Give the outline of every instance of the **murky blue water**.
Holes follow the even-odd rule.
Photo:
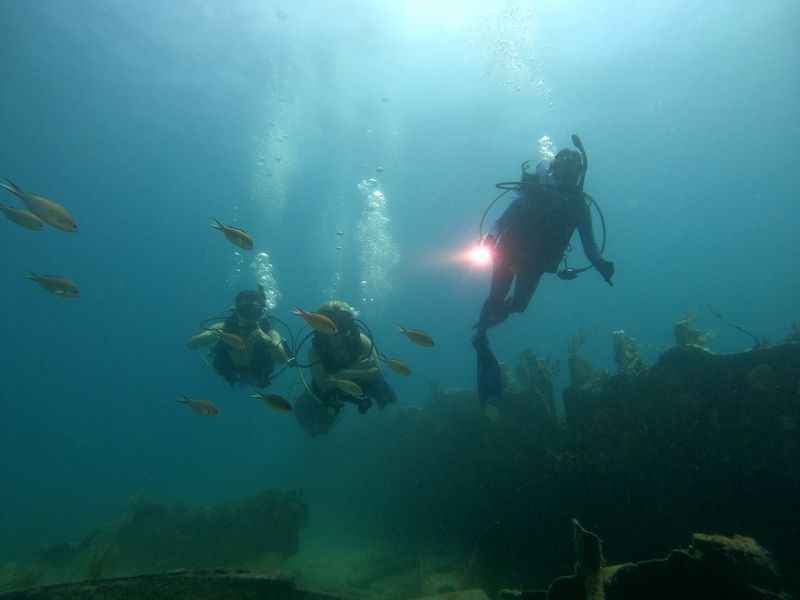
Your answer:
[[[547,277],[528,310],[491,334],[501,361],[525,349],[563,359],[568,338],[582,327],[593,332],[586,352],[598,365],[611,365],[611,330],[625,329],[651,359],[672,342],[672,322],[692,310],[701,326],[716,329],[715,351],[743,350],[751,341],[715,320],[707,304],[755,333],[779,340],[798,316],[796,164],[800,158],[798,6],[795,2],[654,2],[593,5],[563,2],[205,2],[9,2],[3,3],[0,42],[0,176],[66,204],[79,222],[79,233],[30,232],[0,221],[2,352],[0,451],[0,558],[12,558],[44,543],[72,539],[123,510],[134,493],[201,503],[237,497],[270,486],[307,488],[311,498],[351,493],[316,484],[331,465],[317,462],[321,440],[308,441],[292,418],[266,411],[242,390],[232,390],[183,344],[205,318],[223,313],[237,291],[265,282],[277,315],[299,327],[291,307],[313,308],[333,295],[357,305],[385,353],[402,357],[416,372],[408,381],[390,375],[404,405],[425,403],[432,383],[455,388],[475,385],[469,332],[488,288],[488,275],[452,259],[475,240],[481,212],[495,195],[494,182],[518,178],[521,161],[538,158],[543,135],[561,149],[574,131],[582,136],[591,160],[586,186],[602,207],[608,223],[607,256],[618,265],[613,289],[593,271],[570,283]],[[82,287],[80,300],[59,300],[24,279],[27,271],[67,275]],[[257,248],[243,256],[208,226],[211,217],[248,228]],[[181,394],[212,397],[223,412],[216,420],[196,419],[173,401]],[[439,342],[432,352],[411,345],[395,330],[398,324],[428,330]],[[291,372],[275,385],[284,394],[298,391]],[[570,260],[584,263],[577,242]]]

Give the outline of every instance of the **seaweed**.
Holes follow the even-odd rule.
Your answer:
[[[567,349],[567,363],[570,380],[570,384],[575,387],[581,387],[591,382],[595,377],[595,371],[590,362],[578,355],[590,335],[588,331],[584,330],[580,330],[568,340]]]
[[[514,379],[519,387],[519,392],[534,396],[542,406],[547,416],[554,419],[556,415],[555,401],[554,380],[560,372],[560,363],[552,358],[540,359],[530,350],[525,350],[519,355],[517,365],[514,370]]]
[[[638,346],[633,338],[629,336],[622,330],[617,330],[612,332],[614,357],[618,372],[618,374],[628,376],[635,376],[640,374],[646,370],[646,366],[640,355]]]
[[[684,318],[675,322],[673,326],[673,332],[675,340],[677,346],[684,347],[692,346],[701,348],[705,350],[709,349],[710,342],[714,335],[712,332],[698,329],[695,325],[696,316],[690,312]]]

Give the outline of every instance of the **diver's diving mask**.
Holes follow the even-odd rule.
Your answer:
[[[257,322],[263,318],[266,310],[266,305],[262,294],[250,292],[243,292],[237,297],[235,310],[238,316],[243,320],[253,322]]]

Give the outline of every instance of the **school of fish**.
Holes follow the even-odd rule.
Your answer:
[[[21,201],[24,206],[16,207],[0,203],[0,212],[11,222],[30,231],[42,231],[45,225],[70,233],[79,231],[76,220],[65,206],[49,198],[23,190],[9,179],[0,179],[0,186]],[[44,290],[60,298],[80,298],[79,286],[69,278],[59,275],[44,275],[31,272],[24,277],[36,283]],[[237,352],[248,352],[247,343],[238,335],[216,328],[208,328],[191,338],[186,345],[188,349],[196,349],[217,340]],[[251,250],[256,246],[253,238],[246,230],[212,219],[211,227],[221,232],[228,241],[243,250]],[[339,333],[335,322],[324,314],[304,310],[298,307],[293,310],[293,314],[300,316],[313,331],[325,335],[335,335]],[[206,399],[194,399],[188,396],[182,396],[177,402],[186,405],[193,413],[203,416],[217,416],[220,412],[214,403]],[[283,413],[293,412],[292,404],[281,395],[257,393],[251,396],[260,400],[270,409]],[[436,344],[430,335],[421,330],[399,327],[400,331],[412,342],[423,347],[432,347]],[[361,397],[364,393],[361,387],[354,381],[332,378],[331,383],[342,392],[353,397]],[[381,355],[381,360],[394,372],[403,376],[411,376],[412,370],[402,360]],[[337,235],[343,235],[343,231],[337,231]]]

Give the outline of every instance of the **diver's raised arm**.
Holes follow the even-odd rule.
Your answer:
[[[583,209],[581,219],[578,224],[578,228],[584,253],[586,257],[593,266],[597,267],[602,258],[594,236],[591,212],[587,204]]]
[[[597,245],[593,231],[591,212],[589,206],[586,204],[578,228],[584,253],[589,261],[598,271],[609,285],[613,285],[611,279],[615,271],[614,263],[603,258]]]

